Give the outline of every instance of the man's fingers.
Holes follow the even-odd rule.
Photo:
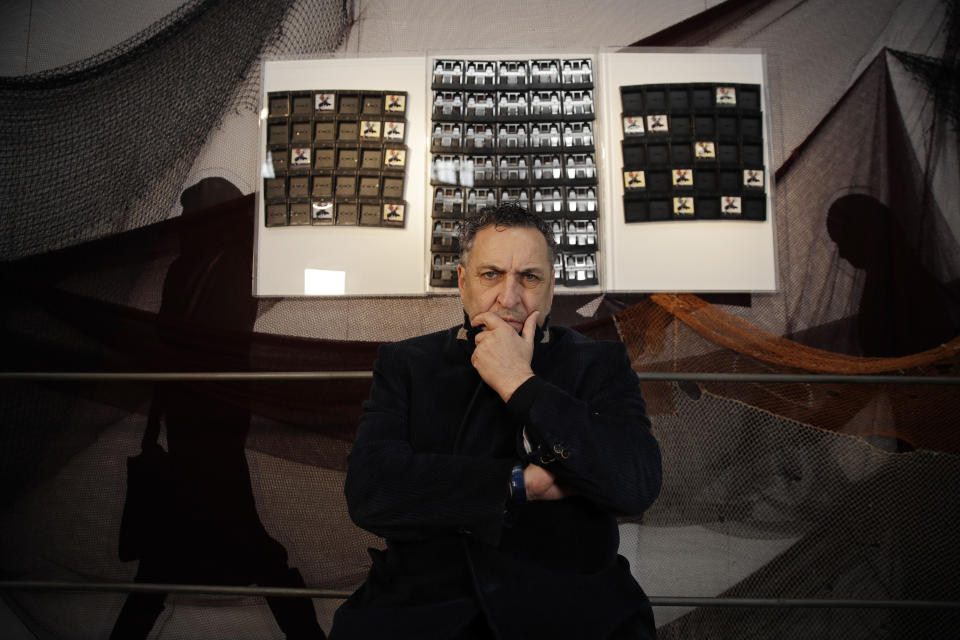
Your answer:
[[[502,326],[509,326],[503,318],[492,312],[484,312],[476,315],[471,321],[471,325],[475,327],[482,325],[486,331],[497,329]]]
[[[540,313],[539,311],[533,311],[527,318],[524,324],[521,334],[528,344],[533,344],[538,321]]]

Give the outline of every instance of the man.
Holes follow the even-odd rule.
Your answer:
[[[386,551],[371,550],[372,567],[367,581],[337,612],[330,638],[528,639],[533,638],[607,639],[655,637],[652,613],[624,558],[617,555],[619,537],[615,515],[642,513],[660,490],[660,454],[623,344],[592,341],[569,329],[548,327],[553,294],[553,238],[543,220],[512,204],[486,209],[463,225],[458,281],[466,318],[463,326],[382,347],[374,370],[374,382],[349,460],[345,491],[351,516],[358,525],[386,538]]]

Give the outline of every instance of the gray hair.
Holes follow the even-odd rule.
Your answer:
[[[552,231],[544,219],[530,212],[515,202],[505,202],[498,205],[485,207],[480,210],[477,215],[467,218],[461,226],[459,237],[460,251],[460,263],[466,265],[468,255],[473,246],[476,235],[481,229],[491,225],[498,227],[522,227],[533,228],[540,232],[546,242],[550,264],[553,264],[557,247]]]

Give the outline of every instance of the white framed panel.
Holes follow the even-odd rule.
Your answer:
[[[605,199],[604,224],[606,290],[612,292],[651,292],[664,291],[771,292],[777,289],[772,175],[769,118],[763,54],[755,51],[674,51],[633,49],[603,54],[601,71],[605,97],[603,109]],[[761,105],[763,120],[766,207],[767,215],[764,221],[730,220],[702,220],[625,223],[623,203],[624,189],[621,178],[621,86],[696,82],[761,84]]]
[[[337,58],[265,61],[263,68],[263,105],[269,92],[305,90],[394,90],[407,92],[407,166],[405,179],[406,223],[403,228],[352,226],[309,226],[265,227],[264,220],[263,167],[257,172],[259,177],[254,280],[254,296],[355,295],[423,295],[425,281],[424,246],[425,138],[425,96],[424,57]],[[262,155],[266,146],[266,120],[261,118],[260,145]]]

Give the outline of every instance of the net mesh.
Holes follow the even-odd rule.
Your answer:
[[[177,203],[183,184],[207,137],[228,108],[255,111],[259,108],[259,62],[264,54],[298,55],[328,53],[340,42],[350,18],[344,3],[333,0],[297,3],[297,9],[290,12],[292,1],[264,2],[227,2],[215,0],[193,0],[128,40],[90,58],[63,67],[27,76],[0,79],[0,196],[4,214],[0,219],[0,256],[10,259],[37,254],[164,220]]]

